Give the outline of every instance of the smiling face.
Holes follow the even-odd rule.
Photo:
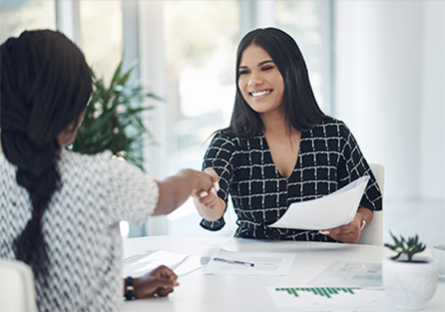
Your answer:
[[[239,71],[238,86],[244,99],[250,107],[260,115],[273,112],[278,112],[282,113],[282,100],[285,87],[283,78],[277,66],[273,61],[269,54],[262,48],[256,45],[252,44],[245,49],[242,54],[240,64],[238,69]]]

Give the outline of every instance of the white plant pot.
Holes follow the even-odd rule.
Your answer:
[[[425,263],[408,262],[396,261],[389,258],[383,260],[382,267],[382,273],[383,283],[386,293],[392,300],[396,309],[406,311],[412,311],[421,310],[433,296],[436,290],[438,281],[438,260],[430,258],[421,258],[419,257],[414,259],[426,261]]]

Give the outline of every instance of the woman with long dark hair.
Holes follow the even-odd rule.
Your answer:
[[[127,298],[141,298],[154,295],[166,296],[178,285],[175,274],[164,265],[139,278],[122,278],[122,243],[119,230],[119,222],[124,219],[136,224],[143,224],[150,215],[167,214],[182,204],[192,192],[210,192],[217,176],[185,169],[161,182],[154,181],[135,167],[123,161],[111,158],[111,153],[107,152],[95,155],[82,155],[68,151],[64,147],[70,145],[74,140],[92,90],[92,81],[90,71],[81,51],[61,33],[48,30],[24,31],[18,38],[10,38],[0,46],[1,68],[1,92],[0,115],[1,140],[0,163],[0,258],[21,260],[31,266],[35,279],[38,309],[42,311],[119,311],[124,289]]]
[[[325,115],[318,106],[310,84],[304,59],[295,41],[287,33],[275,28],[251,30],[241,41],[237,50],[236,71],[237,90],[231,122],[228,128],[217,131],[205,155],[203,166],[205,170],[214,169],[220,177],[220,192],[203,193],[193,199],[202,218],[201,227],[215,231],[221,229],[225,224],[223,216],[230,195],[238,219],[235,237],[284,240],[304,240],[354,243],[359,239],[361,231],[372,222],[373,210],[380,210],[382,198],[378,185],[352,134],[343,122]],[[275,228],[267,227],[283,216],[291,203],[314,199],[333,192],[364,175],[369,175],[370,179],[354,219],[350,224],[333,229],[325,229],[321,231]]]

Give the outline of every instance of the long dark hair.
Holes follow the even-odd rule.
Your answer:
[[[32,216],[23,231],[14,241],[13,246],[16,258],[25,262],[31,266],[35,274],[46,273],[49,262],[42,230],[42,218],[53,194],[60,186],[60,178],[57,167],[57,161],[61,150],[57,141],[57,135],[70,124],[78,120],[88,101],[92,88],[91,74],[82,52],[67,38],[61,33],[48,30],[26,31],[17,38],[10,38],[0,47],[1,65],[1,91],[0,114],[1,142],[6,159],[17,167],[16,180],[18,184],[26,189],[29,194],[32,207]]]
[[[245,35],[238,46],[236,64],[236,78],[237,88],[233,112],[230,125],[227,129],[233,132],[239,137],[246,138],[250,138],[256,135],[263,130],[263,123],[258,113],[251,109],[244,99],[238,86],[239,72],[239,67],[242,55],[245,49],[253,44],[262,48],[269,54],[274,62],[277,66],[283,78],[285,87],[282,102],[289,129],[294,128],[301,131],[306,131],[312,128],[326,117],[319,107],[316,101],[310,84],[306,65],[302,55],[294,39],[286,33],[281,30],[274,28],[255,29]]]

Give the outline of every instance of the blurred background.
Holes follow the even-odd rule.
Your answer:
[[[280,28],[294,37],[304,55],[317,101],[325,113],[345,121],[354,134],[368,162],[381,163],[385,168],[384,221],[384,242],[389,242],[389,229],[395,234],[411,235],[418,234],[428,247],[445,242],[445,1],[435,0],[381,1],[311,0],[288,1],[278,0],[171,1],[101,0],[0,0],[0,42],[25,30],[47,28],[63,32],[83,50],[89,65],[108,82],[123,56],[125,69],[138,62],[131,79],[161,97],[163,101],[146,100],[157,109],[145,113],[144,120],[156,140],[140,146],[148,175],[160,180],[186,167],[200,170],[203,156],[213,132],[228,125],[235,95],[235,55],[237,45],[243,35],[255,28],[272,26]],[[236,218],[230,206],[226,215],[227,226],[215,234],[199,228],[200,218],[189,200],[178,210],[166,217],[152,217],[143,228],[121,222],[122,237],[134,237],[148,235],[233,235]]]

